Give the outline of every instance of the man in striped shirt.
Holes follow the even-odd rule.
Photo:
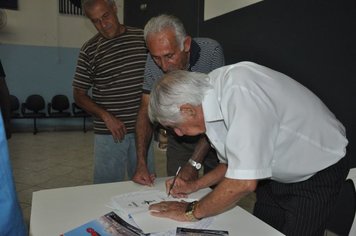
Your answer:
[[[94,116],[95,145],[94,150],[94,183],[104,183],[124,180],[127,168],[127,175],[131,179],[134,173],[136,162],[135,135],[134,131],[137,114],[141,98],[144,70],[147,54],[142,30],[120,24],[117,14],[117,8],[114,0],[84,0],[82,5],[86,15],[97,29],[98,33],[83,45],[80,51],[73,83],[73,93],[76,103],[88,112]],[[149,169],[154,173],[153,152],[149,152]],[[87,94],[91,88],[92,96]]]
[[[146,161],[147,151],[153,132],[153,128],[148,118],[147,111],[149,98],[149,94],[154,83],[158,79],[165,73],[176,70],[186,70],[207,73],[224,65],[224,57],[222,49],[217,41],[207,38],[192,38],[186,34],[184,27],[181,21],[175,17],[170,15],[160,15],[149,20],[144,29],[144,35],[149,54],[146,65],[142,99],[136,125],[137,166],[133,181],[141,184],[148,185],[153,184],[154,178],[154,174],[148,170]],[[218,160],[214,151],[206,152],[210,148],[204,148],[209,144],[204,135],[193,137],[177,137],[172,134],[168,134],[167,159],[167,175],[171,176],[175,174],[179,166],[183,167],[179,177],[187,179],[198,177],[198,171],[204,158],[204,172],[214,168],[218,164]]]

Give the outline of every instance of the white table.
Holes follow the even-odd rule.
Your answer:
[[[352,180],[354,184],[356,189],[356,168],[352,168],[349,173],[347,179],[352,179]],[[356,215],[355,213],[355,217],[351,228],[350,231],[349,235],[356,235]]]
[[[59,235],[85,223],[95,219],[111,211],[106,205],[110,203],[111,197],[124,193],[156,189],[164,191],[164,177],[156,180],[154,188],[136,184],[131,181],[112,183],[72,187],[44,190],[38,191],[33,193],[30,227],[30,236],[40,236]],[[279,232],[243,209],[237,206],[229,211],[217,216],[213,222],[211,228],[229,231],[229,235],[242,235],[246,236],[251,235],[260,235],[269,236],[284,235]],[[193,198],[201,198],[200,192],[190,196]]]

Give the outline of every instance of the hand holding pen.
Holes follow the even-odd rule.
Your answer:
[[[175,184],[176,180],[181,169],[181,166],[179,166],[174,178],[172,184],[170,185],[167,197],[171,196],[170,195],[170,193]]]

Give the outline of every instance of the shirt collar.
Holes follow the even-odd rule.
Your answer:
[[[192,67],[196,64],[200,57],[200,53],[201,49],[197,42],[193,39],[191,42],[190,55],[190,57],[188,69],[190,71],[192,71]]]
[[[220,105],[216,94],[214,90],[213,89],[209,89],[206,93],[206,94],[202,102],[202,107],[203,109],[205,122],[212,122],[216,121],[223,120],[223,117],[220,109]]]

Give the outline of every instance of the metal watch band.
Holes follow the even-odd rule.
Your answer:
[[[198,203],[198,201],[192,201],[194,202],[190,202],[187,206],[186,210],[185,211],[185,215],[189,221],[193,221],[192,222],[201,220],[201,218],[197,218],[194,216],[194,212]]]
[[[191,165],[192,166],[197,170],[200,170],[202,166],[201,163],[195,161],[191,159],[188,160],[188,161]]]

